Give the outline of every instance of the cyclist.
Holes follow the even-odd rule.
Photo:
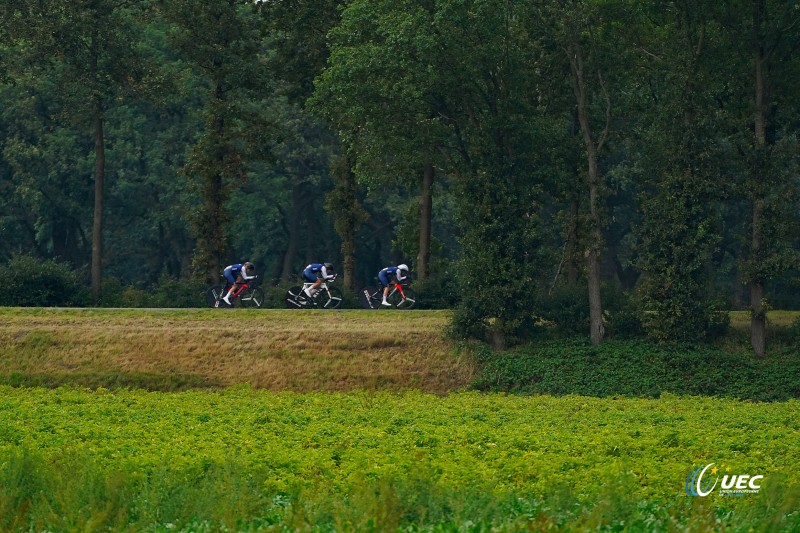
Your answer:
[[[305,281],[313,284],[305,289],[305,293],[310,299],[316,293],[323,280],[327,281],[335,279],[334,267],[332,263],[312,263],[305,268],[302,276]]]
[[[399,264],[401,265],[387,267],[379,272],[378,277],[384,288],[383,293],[382,305],[387,306],[392,306],[387,300],[390,285],[394,283],[399,283],[401,284],[409,278],[409,267],[405,264]]]
[[[222,299],[226,304],[231,305],[230,297],[238,288],[240,283],[255,278],[255,268],[253,264],[247,261],[243,263],[235,264],[230,265],[224,269],[223,274],[226,280],[231,286],[227,293]]]

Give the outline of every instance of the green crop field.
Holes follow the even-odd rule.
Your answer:
[[[669,393],[665,387],[656,398],[607,393],[595,395],[518,395],[470,390],[474,383],[487,383],[480,360],[441,337],[448,316],[442,313],[339,313],[38,310],[0,309],[0,371],[9,385],[0,385],[0,531],[776,531],[800,531],[800,402],[796,398],[775,402]],[[644,345],[609,345],[608,351],[589,352],[567,342],[554,351],[546,345],[529,357],[566,359],[576,351],[562,379],[590,390],[573,377],[585,357],[631,359]],[[705,480],[719,482],[707,497],[687,494],[687,475],[713,462]],[[724,494],[720,488],[725,476],[760,476],[757,493]],[[289,380],[266,379],[283,368],[296,377]],[[194,381],[178,379],[194,367]],[[349,360],[346,366],[332,364],[339,357]],[[781,354],[784,369],[793,355]],[[783,385],[790,396],[794,382]]]

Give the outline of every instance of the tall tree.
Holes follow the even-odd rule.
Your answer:
[[[315,107],[339,129],[343,143],[353,155],[354,172],[363,184],[401,182],[419,191],[419,232],[416,271],[420,279],[425,279],[429,272],[432,208],[432,188],[441,145],[442,131],[438,121],[440,96],[435,91],[436,72],[433,62],[436,42],[433,29],[434,3],[425,0],[379,1],[354,0],[343,11],[341,24],[331,32],[332,42],[330,65],[317,80],[317,91],[314,98]]]
[[[604,336],[603,313],[600,289],[602,251],[604,247],[603,230],[605,222],[605,179],[600,159],[611,131],[612,101],[612,89],[623,49],[615,39],[613,28],[624,11],[624,7],[610,2],[595,2],[584,0],[571,1],[543,5],[536,13],[550,29],[546,37],[552,49],[561,51],[568,68],[574,98],[573,105],[577,117],[585,161],[582,172],[585,176],[588,212],[585,231],[587,235],[585,252],[590,322],[590,338],[593,345],[600,344]]]
[[[203,111],[204,128],[198,141],[190,150],[185,172],[191,177],[201,199],[200,204],[191,212],[190,223],[197,243],[194,264],[196,274],[209,280],[216,279],[228,254],[228,237],[224,229],[229,219],[227,203],[232,189],[247,181],[245,159],[261,149],[271,147],[274,139],[274,125],[265,120],[256,102],[268,94],[271,80],[265,68],[266,28],[257,12],[257,6],[246,0],[177,0],[161,3],[161,9],[175,26],[170,40],[180,56],[207,85]]]
[[[638,229],[640,260],[643,276],[640,291],[644,305],[643,323],[649,335],[659,340],[697,341],[706,337],[718,320],[711,294],[710,263],[720,239],[720,206],[732,177],[724,162],[725,154],[716,148],[723,125],[719,122],[717,99],[725,87],[724,78],[714,74],[713,66],[725,58],[714,17],[716,2],[675,3],[670,9],[642,10],[635,29],[629,30],[630,46],[641,50],[637,79],[631,81],[629,93],[639,98],[627,101],[627,106],[639,120],[632,126],[630,167],[634,169],[643,219]]]
[[[332,174],[335,184],[334,188],[326,197],[326,205],[332,214],[335,228],[341,239],[341,252],[343,257],[344,285],[347,289],[355,290],[356,252],[356,232],[359,226],[367,219],[368,215],[359,202],[357,181],[352,169],[352,164],[345,155],[341,155],[332,165]]]
[[[136,87],[143,74],[143,62],[136,45],[140,38],[137,21],[146,5],[134,4],[120,0],[93,0],[85,2],[69,3],[45,1],[32,4],[14,3],[9,13],[9,33],[16,41],[15,53],[20,53],[28,60],[17,64],[29,69],[38,70],[55,80],[62,90],[59,96],[65,99],[64,109],[72,113],[80,123],[80,116],[92,136],[94,203],[92,230],[91,282],[93,299],[96,304],[100,297],[103,261],[104,207],[106,184],[106,136],[104,128],[105,113],[121,93]]]
[[[763,358],[766,354],[767,322],[765,300],[765,283],[778,275],[798,259],[786,235],[788,227],[780,214],[788,207],[786,201],[796,190],[781,167],[796,165],[796,158],[780,155],[797,151],[796,128],[781,122],[781,117],[790,117],[797,108],[796,90],[797,70],[790,58],[800,49],[800,4],[794,1],[786,2],[763,0],[750,0],[749,21],[742,26],[750,29],[749,62],[751,74],[743,78],[751,80],[750,103],[752,120],[746,129],[752,131],[752,139],[747,150],[750,167],[745,183],[746,194],[751,205],[747,258],[744,265],[749,291],[751,319],[751,344],[756,357]],[[787,130],[796,136],[786,136]]]

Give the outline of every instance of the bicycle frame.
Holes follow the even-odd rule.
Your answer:
[[[318,288],[318,291],[326,290],[327,291],[328,289],[327,282],[322,282]],[[304,282],[302,290],[304,291],[311,286],[315,283],[309,282]]]
[[[317,301],[320,297],[320,293],[326,293],[330,302],[331,298],[331,294],[327,282],[322,282],[319,286],[316,292],[313,297],[313,300]],[[301,290],[300,294],[305,296],[306,292],[305,291],[315,283],[309,282],[305,282]]]
[[[239,287],[232,295],[232,301],[239,297],[242,293],[250,288],[250,283],[246,282],[237,283]],[[228,288],[229,287],[225,286],[219,296],[218,300],[221,300],[227,293]],[[252,294],[250,298],[252,300]]]
[[[406,297],[401,285],[396,283],[389,284],[392,288],[387,295],[387,299],[392,296],[396,292],[400,292],[402,299],[405,301]],[[382,299],[382,293],[384,289],[383,287],[379,287],[373,294],[370,294],[366,291],[368,299],[377,300]]]
[[[401,284],[395,283],[394,282],[392,291],[390,291],[390,295],[394,293],[395,292],[400,292],[400,294],[403,300],[407,299],[406,298],[406,297]]]
[[[224,305],[227,307],[234,307],[237,300],[245,307],[262,307],[265,297],[264,291],[258,285],[258,280],[243,280],[232,284],[226,281],[210,287],[206,292],[206,301],[209,306],[216,308],[220,307],[224,298],[230,293],[230,303]],[[231,291],[234,286],[235,290]]]

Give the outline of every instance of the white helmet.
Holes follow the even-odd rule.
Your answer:
[[[409,270],[409,267],[405,264],[401,264],[397,266],[398,270],[402,270],[406,272],[410,271]]]

